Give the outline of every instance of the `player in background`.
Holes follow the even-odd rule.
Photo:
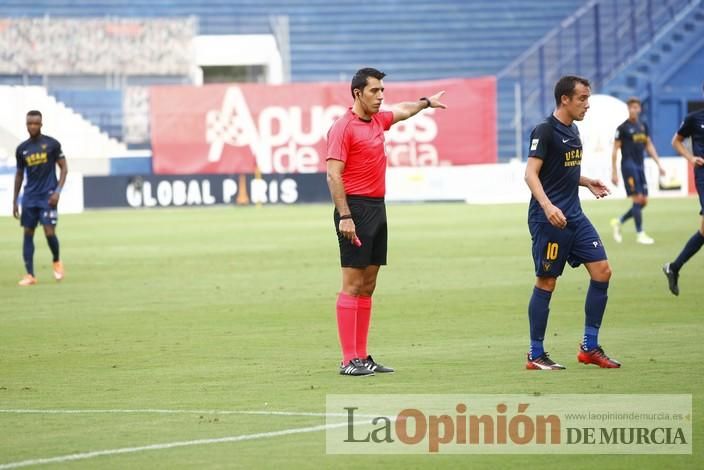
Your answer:
[[[42,224],[53,259],[53,273],[56,280],[61,281],[64,276],[64,269],[59,256],[59,243],[55,230],[58,219],[58,205],[61,192],[66,180],[68,169],[61,145],[57,140],[41,133],[42,123],[42,113],[33,109],[26,114],[26,126],[30,137],[16,148],[16,169],[13,205],[13,216],[20,219],[24,231],[23,248],[23,258],[27,274],[18,282],[19,286],[30,286],[37,283],[34,270],[33,258],[34,254],[34,232],[38,223]],[[27,180],[22,199],[21,217],[18,205],[18,199],[25,173]],[[60,169],[60,175],[57,182],[56,171],[57,164]]]
[[[529,205],[528,224],[532,239],[532,253],[535,265],[536,281],[528,308],[530,332],[530,347],[525,368],[535,370],[560,370],[566,368],[550,358],[543,345],[549,313],[549,304],[558,279],[567,263],[574,267],[584,264],[591,278],[585,301],[585,324],[583,340],[579,348],[578,361],[585,364],[595,364],[603,368],[618,368],[621,364],[607,356],[597,340],[607,302],[607,292],[612,271],[603,245],[598,233],[582,210],[578,194],[579,186],[587,187],[598,199],[607,196],[610,190],[601,182],[581,175],[582,143],[575,121],[582,121],[588,109],[591,90],[589,80],[576,76],[564,76],[555,84],[554,93],[556,107],[552,115],[532,130],[525,179],[533,195]]]
[[[360,376],[393,372],[393,369],[377,363],[368,352],[367,343],[372,307],[372,299],[380,266],[387,264],[387,223],[384,199],[387,160],[385,155],[384,132],[397,122],[410,118],[426,108],[447,108],[440,100],[444,92],[410,102],[403,102],[391,106],[391,111],[380,111],[384,96],[384,73],[372,68],[364,68],[357,71],[351,81],[351,92],[354,102],[347,112],[334,123],[328,132],[327,145],[327,180],[335,208],[333,217],[339,245],[342,276],[342,288],[338,295],[336,306],[338,330],[343,359],[339,371],[341,375]]]
[[[695,185],[699,196],[701,219],[699,229],[691,237],[675,260],[664,265],[663,270],[668,280],[669,289],[673,295],[679,295],[679,289],[678,282],[680,270],[687,261],[698,252],[704,243],[704,109],[686,115],[680,127],[673,137],[672,144],[675,150],[686,159],[694,168]],[[691,138],[691,152],[684,144],[684,139]]]
[[[665,171],[650,137],[648,126],[639,120],[641,109],[640,99],[632,97],[627,102],[629,118],[617,128],[612,155],[612,183],[618,186],[617,155],[620,148],[622,156],[621,163],[621,171],[627,195],[632,198],[633,203],[631,208],[619,218],[611,219],[614,240],[618,243],[622,242],[621,228],[623,223],[633,217],[637,234],[635,242],[647,245],[653,244],[654,240],[643,231],[642,210],[646,207],[648,200],[648,188],[645,175],[644,162],[644,150],[656,162],[661,176],[665,176]]]

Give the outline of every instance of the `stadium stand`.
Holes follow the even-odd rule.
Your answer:
[[[91,122],[95,123],[105,132],[112,137],[122,141],[123,127],[123,90],[86,89],[56,89],[51,92],[59,101],[66,103],[70,103],[71,108],[73,109]]]
[[[0,22],[0,73],[8,75],[104,75],[108,74],[131,75],[186,75],[189,71],[191,60],[189,53],[191,41],[195,35],[195,23],[193,19],[104,19],[100,18],[82,19],[71,19],[42,17],[9,19]]]
[[[45,125],[43,131],[49,135],[60,136],[65,153],[71,155],[73,168],[78,171],[99,174],[108,174],[110,164],[107,158],[96,158],[96,156],[114,156],[127,154],[127,149],[125,145],[111,138],[96,126],[87,121],[83,117],[48,94],[44,87],[0,86],[0,101],[3,105],[3,111],[0,115],[0,127],[8,132],[13,137],[13,142],[6,142],[6,146],[13,148],[21,141],[27,138],[24,120],[18,120],[15,116],[23,116],[30,109],[40,109],[44,116]]]
[[[111,64],[126,67],[118,72],[102,64],[102,56],[94,60],[96,30],[115,24],[128,31],[140,24],[139,20],[127,20],[123,18],[194,17],[198,19],[197,31],[201,34],[238,34],[271,33],[270,15],[287,15],[290,23],[291,74],[292,81],[328,81],[347,80],[353,71],[364,65],[374,65],[386,71],[391,79],[398,81],[495,74],[548,29],[574,11],[581,2],[577,0],[554,0],[547,6],[539,0],[507,0],[503,2],[448,0],[433,2],[414,0],[375,2],[346,0],[335,2],[324,0],[278,0],[188,1],[154,2],[142,0],[115,0],[97,3],[92,1],[44,0],[28,3],[17,0],[6,0],[3,6],[3,15],[13,19],[12,31],[38,25],[62,30],[85,22],[92,25],[87,35],[62,33],[50,40],[57,42],[61,66],[49,70],[49,80],[27,70],[26,64],[36,60],[31,48],[13,46],[14,39],[0,46],[0,54],[12,55],[12,59],[3,62],[19,64],[14,71],[0,68],[0,83],[21,84],[46,84],[57,98],[64,101],[114,137],[121,138],[122,114],[115,107],[115,90],[106,91],[103,97],[98,96],[106,85],[95,78],[77,77],[77,73],[93,74],[101,71],[125,75],[137,85],[174,82],[174,70],[183,72],[183,58],[174,52],[164,59],[148,53],[151,47],[146,33],[135,39],[129,48],[140,58],[133,63],[120,58]],[[186,35],[179,35],[170,28],[178,41],[158,39],[152,43],[161,46],[175,43],[180,51],[188,51],[183,45]],[[85,45],[83,53],[76,53],[74,45]],[[160,65],[166,59],[176,65]],[[74,90],[86,88],[90,91],[78,92]],[[72,57],[62,57],[72,50]],[[107,16],[113,19],[95,20]],[[64,73],[71,77],[55,76]],[[40,63],[34,71],[39,73]]]
[[[694,53],[702,47],[701,40],[704,23],[703,6],[700,0],[636,0],[629,2],[614,0],[592,0],[584,5],[576,14],[553,29],[498,74],[499,158],[507,159],[521,154],[521,149],[516,147],[516,125],[520,126],[521,142],[525,142],[532,127],[551,111],[555,101],[550,92],[550,85],[560,76],[567,73],[576,73],[590,78],[596,93],[608,93],[623,99],[632,95],[647,99],[647,86],[659,80],[665,70],[672,70],[684,50]],[[516,83],[520,89],[520,109],[517,114],[515,88]],[[702,77],[693,77],[697,84]]]
[[[700,95],[702,61],[700,57],[704,57],[704,2],[693,2],[676,11],[673,20],[660,26],[656,22],[652,27],[656,31],[649,47],[641,48],[610,75],[603,87],[603,92],[617,97],[623,100],[630,96],[639,96],[644,102],[644,118],[656,131],[653,138],[654,143],[658,149],[669,149],[672,135],[683,114],[688,110],[683,100],[688,94],[692,99]]]
[[[345,81],[359,66],[370,65],[383,69],[393,81],[498,75],[498,101],[499,158],[505,160],[521,154],[516,144],[551,107],[549,86],[560,73],[578,73],[591,77],[596,89],[620,96],[645,93],[644,88],[679,55],[681,46],[701,32],[701,0],[551,0],[462,1],[390,0],[380,2],[353,0],[214,0],[186,1],[109,0],[101,3],[90,0],[38,0],[29,3],[19,0],[5,0],[2,15],[10,20],[0,20],[0,55],[6,63],[26,64],[35,58],[3,37],[10,23],[49,25],[82,21],[100,25],[113,24],[118,31],[134,29],[135,24],[164,21],[185,22],[188,31],[206,35],[272,33],[272,18],[280,14],[289,18],[291,81]],[[141,125],[127,124],[121,107],[116,105],[117,95],[129,85],[143,86],[154,83],[183,83],[186,66],[177,54],[164,62],[150,45],[170,43],[154,33],[148,40],[146,34],[133,41],[127,53],[142,54],[143,38],[147,43],[145,56],[135,61],[115,61],[118,71],[102,65],[105,76],[85,75],[86,70],[100,71],[100,63],[65,57],[71,66],[55,68],[45,76],[0,68],[0,84],[43,84],[55,95],[113,136],[121,139],[127,128],[136,129]],[[515,83],[521,84],[521,122],[516,123]],[[84,44],[79,35],[59,35],[57,41]],[[181,39],[176,41],[183,53],[186,34],[167,28]],[[139,145],[140,133],[131,133],[131,145]],[[84,75],[68,74],[76,66]]]
[[[573,12],[582,2],[575,0],[554,0],[547,5],[539,0],[472,1],[448,0],[429,2],[422,0],[398,0],[378,2],[344,0],[335,2],[324,0],[280,0],[186,1],[154,2],[142,0],[116,0],[98,3],[93,1],[44,0],[28,3],[17,0],[6,0],[3,7],[3,14],[10,17],[49,17],[67,17],[84,18],[105,16],[136,17],[167,17],[194,16],[198,18],[200,34],[241,34],[270,32],[269,17],[273,15],[289,16],[292,71],[292,81],[335,81],[347,77],[360,66],[372,63],[386,71],[395,80],[412,80],[494,74],[555,24]]]

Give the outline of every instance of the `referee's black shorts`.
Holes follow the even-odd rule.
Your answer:
[[[347,200],[358,237],[362,243],[361,247],[357,247],[342,235],[339,230],[339,214],[337,210],[334,211],[334,223],[339,243],[341,266],[362,268],[372,265],[387,265],[387,241],[388,237],[387,222],[384,198],[379,198],[348,195]]]

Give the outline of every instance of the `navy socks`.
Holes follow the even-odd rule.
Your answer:
[[[23,242],[23,259],[25,264],[26,272],[34,277],[33,257],[35,248],[34,245],[33,236],[29,235],[24,235]]]
[[[53,256],[53,262],[55,262],[59,261],[59,243],[58,239],[56,235],[51,235],[53,236],[47,236],[47,241]]]
[[[698,230],[686,243],[682,251],[675,260],[669,265],[674,272],[678,272],[682,267],[693,255],[697,253],[704,243],[704,237]]]
[[[549,304],[552,293],[534,286],[533,293],[530,300],[528,309],[530,329],[530,337],[531,341],[530,354],[531,358],[536,358],[540,356],[544,353],[543,342],[548,320],[549,310]]]
[[[583,345],[586,350],[591,350],[598,346],[598,332],[602,322],[608,298],[607,293],[609,282],[603,282],[591,280],[588,290],[585,303],[585,332]]]

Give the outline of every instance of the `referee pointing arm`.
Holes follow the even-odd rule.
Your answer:
[[[351,91],[354,102],[347,112],[334,123],[328,132],[327,165],[327,181],[335,208],[333,218],[339,244],[342,276],[342,288],[338,295],[336,306],[338,329],[343,358],[340,370],[341,375],[361,376],[395,371],[376,362],[367,352],[367,340],[370,322],[373,295],[380,266],[386,264],[387,252],[387,224],[384,200],[386,160],[384,141],[384,132],[397,122],[407,119],[427,108],[447,108],[440,100],[445,91],[410,102],[399,103],[392,106],[392,111],[379,111],[384,98],[384,73],[372,68],[364,68],[357,71],[351,81]]]

